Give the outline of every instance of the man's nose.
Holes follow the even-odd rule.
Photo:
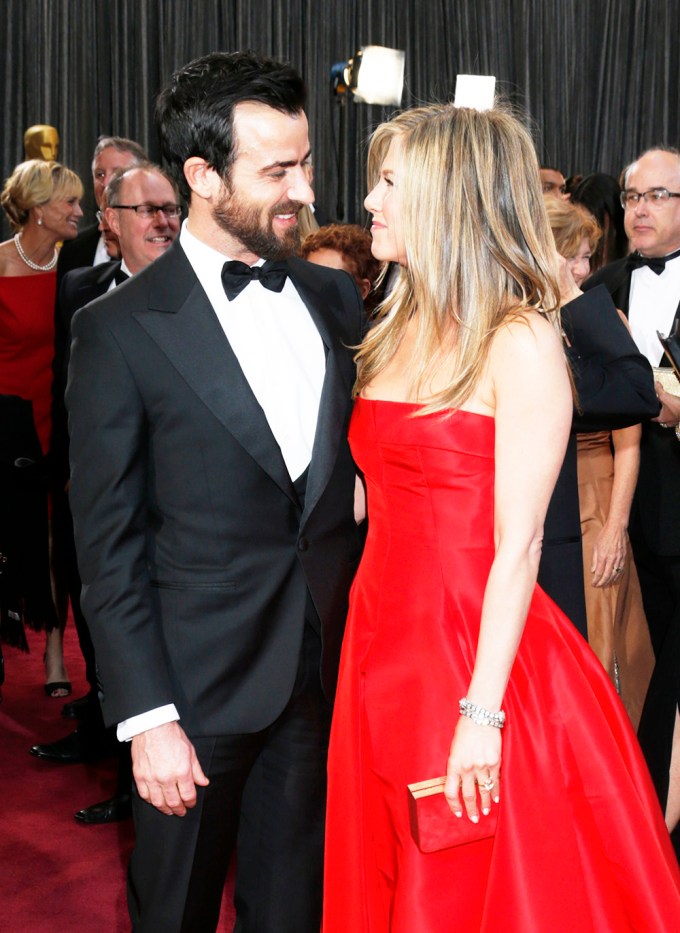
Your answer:
[[[295,171],[291,179],[291,183],[287,193],[290,199],[303,204],[309,204],[313,203],[315,198],[313,190],[308,179],[307,173],[303,167],[299,166]]]

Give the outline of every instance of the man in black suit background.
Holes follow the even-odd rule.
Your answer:
[[[625,228],[634,251],[630,257],[612,263],[595,273],[586,284],[587,289],[602,284],[608,289],[615,303],[629,319],[632,335],[640,351],[653,367],[668,366],[657,332],[667,335],[673,330],[680,313],[680,153],[673,150],[653,149],[640,156],[624,173]],[[677,424],[671,411],[664,407],[655,423],[644,424],[641,444],[639,477],[631,514],[630,534],[653,644],[658,657],[671,623],[680,607],[680,444],[674,431],[662,426]]]
[[[98,212],[102,211],[104,207],[102,200],[105,190],[114,173],[121,169],[149,160],[143,149],[136,141],[116,136],[100,136],[93,153],[92,170],[94,197]],[[64,274],[74,269],[107,263],[111,257],[106,247],[105,239],[98,223],[94,223],[82,229],[74,239],[64,244],[60,252],[57,268],[57,281],[58,289]]]
[[[245,53],[213,53],[176,73],[156,105],[163,155],[190,207],[177,244],[138,277],[76,314],[67,399],[70,418],[73,508],[85,614],[92,631],[101,676],[103,714],[132,745],[137,841],[129,873],[129,903],[135,931],[215,930],[229,858],[238,836],[236,892],[237,930],[279,933],[317,933],[320,924],[326,752],[333,691],[350,585],[362,546],[354,514],[355,470],[346,439],[354,374],[351,347],[360,342],[363,320],[361,296],[350,276],[295,259],[297,212],[314,198],[306,177],[310,150],[302,81],[292,68]]]
[[[77,763],[110,753],[118,745],[104,729],[96,687],[95,655],[88,628],[80,608],[81,583],[76,564],[72,522],[66,491],[69,479],[68,449],[69,444],[64,397],[71,342],[71,320],[78,310],[139,272],[166,251],[178,235],[181,210],[178,191],[174,182],[162,169],[150,163],[143,162],[117,170],[99,201],[105,209],[100,222],[104,233],[110,231],[119,246],[122,259],[68,272],[61,283],[55,312],[55,337],[53,427],[51,449],[51,466],[55,489],[53,522],[59,530],[59,548],[56,556],[67,581],[81,649],[86,665],[86,676],[91,688],[87,703],[78,703],[79,728],[57,741],[33,746],[30,753],[44,760],[59,763]],[[129,771],[121,768],[117,791],[111,798],[78,811],[75,816],[80,822],[91,823],[111,822],[130,815]],[[129,204],[136,204],[136,211],[121,207]]]
[[[631,515],[629,531],[651,637],[657,660],[640,726],[639,737],[663,807],[667,804],[669,773],[680,690],[680,438],[677,406],[665,403],[654,423],[643,424],[640,452],[640,469]],[[677,149],[658,147],[645,152],[625,170],[622,202],[625,210],[624,225],[634,252],[627,258],[613,262],[594,274],[586,283],[589,288],[603,284],[629,320],[634,341],[653,367],[668,367],[657,333],[670,334],[680,318],[680,153]],[[673,809],[677,810],[680,786],[676,786]],[[667,396],[658,385],[658,393],[662,403]],[[676,738],[676,755],[680,753],[680,736]]]

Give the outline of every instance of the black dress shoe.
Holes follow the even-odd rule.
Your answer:
[[[87,718],[91,715],[93,708],[98,707],[98,700],[95,692],[91,691],[86,695],[64,704],[61,711],[61,715],[66,718],[79,720]]]
[[[92,732],[76,728],[74,732],[52,743],[34,745],[30,750],[31,754],[41,759],[58,763],[78,763],[108,756],[115,754],[115,747],[108,735],[102,732]]]
[[[75,813],[75,820],[85,824],[100,824],[121,821],[132,816],[131,794],[118,794],[109,799],[80,810]]]

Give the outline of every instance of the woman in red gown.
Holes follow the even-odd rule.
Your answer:
[[[54,317],[58,244],[77,235],[83,186],[75,173],[56,162],[33,159],[19,164],[6,181],[1,196],[2,205],[16,235],[0,244],[0,395],[31,404],[33,424],[28,413],[28,427],[35,430],[42,454],[47,455],[50,442],[54,340]],[[25,478],[17,478],[18,488],[11,494],[5,487],[0,532],[0,550],[7,553],[12,582],[5,587],[0,608],[5,636],[12,620],[39,627],[51,626],[56,620],[51,602],[49,579],[44,572],[40,545],[47,539],[46,508],[43,504],[44,519],[39,523],[40,506],[37,501],[19,503],[22,494],[27,494]],[[47,695],[54,697],[65,697],[70,691],[63,659],[63,628],[66,618],[66,606],[62,606],[59,623],[48,632],[45,655]],[[18,429],[13,416],[2,408],[0,430],[11,464],[14,460],[8,449]],[[35,483],[36,497],[45,497],[45,488]],[[38,530],[29,523],[29,512],[34,515]],[[14,475],[10,468],[8,484]],[[15,643],[16,636],[7,639]]]
[[[544,516],[566,445],[572,414],[571,386],[561,346],[558,316],[558,263],[544,210],[533,143],[521,124],[500,107],[484,112],[440,104],[407,112],[376,130],[368,157],[374,186],[367,199],[375,257],[401,264],[400,277],[360,350],[356,406],[349,436],[367,487],[369,530],[365,554],[353,587],[331,737],[323,933],[567,933],[680,930],[680,874],[648,774],[625,711],[596,657],[554,603],[535,585]],[[494,835],[431,852],[421,852],[411,833],[406,785],[445,775],[448,809],[443,816],[464,840],[466,828],[497,820]]]

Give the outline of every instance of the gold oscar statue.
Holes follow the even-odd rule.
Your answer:
[[[29,127],[24,134],[24,150],[26,159],[39,159],[47,161],[57,161],[59,146],[59,135],[57,130],[54,126],[40,124]]]

